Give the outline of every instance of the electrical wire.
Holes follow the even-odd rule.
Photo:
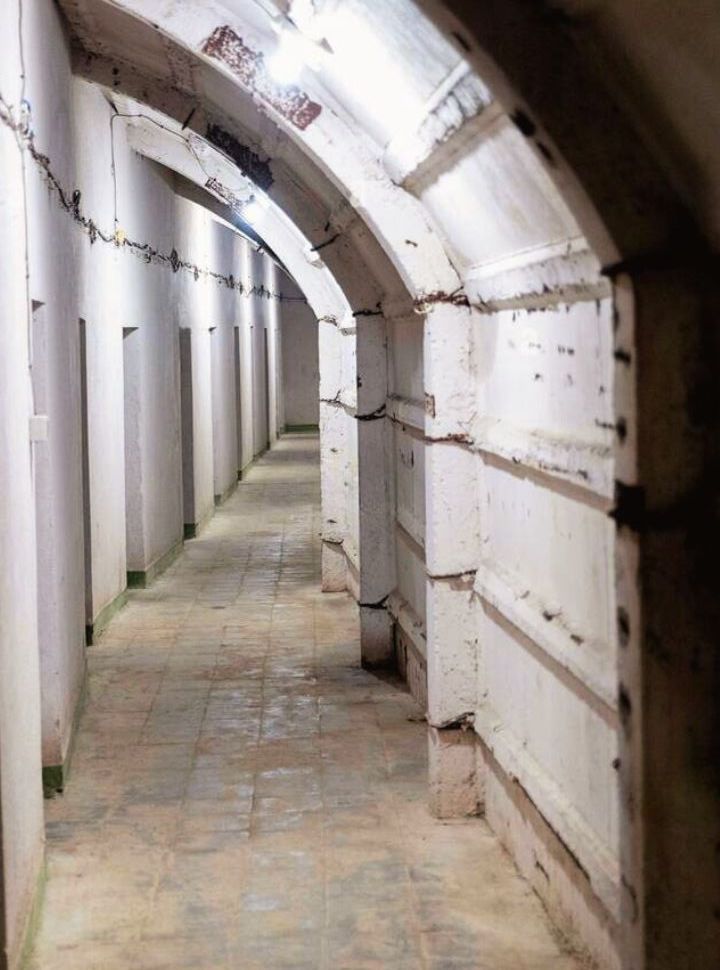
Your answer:
[[[232,274],[223,274],[181,258],[175,247],[168,253],[153,246],[149,243],[127,238],[119,231],[117,216],[117,196],[114,149],[112,153],[112,166],[115,190],[114,232],[105,231],[97,222],[82,211],[80,190],[76,189],[70,193],[63,186],[54,171],[49,157],[38,149],[33,131],[30,107],[23,97],[24,117],[17,118],[13,109],[0,91],[0,122],[13,132],[23,156],[29,156],[58,199],[59,205],[73,220],[89,238],[91,245],[98,241],[128,250],[146,262],[169,266],[173,272],[189,272],[196,281],[202,278],[211,279],[246,296],[254,296],[281,301],[291,299],[267,289],[263,283],[247,285]],[[183,140],[193,155],[202,171],[207,175],[203,165],[193,148],[183,136],[148,116],[142,116]],[[111,133],[114,119],[123,115],[117,111],[111,118]],[[28,222],[26,213],[26,245],[28,240]],[[22,30],[21,7],[18,31]],[[24,65],[21,91],[24,95]],[[29,288],[29,266],[26,259],[27,274]]]

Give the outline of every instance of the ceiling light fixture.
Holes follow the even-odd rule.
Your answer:
[[[244,221],[253,226],[263,218],[264,210],[256,198],[252,197],[244,206],[242,209],[241,216]]]
[[[274,51],[267,60],[267,68],[271,78],[278,84],[286,85],[296,83],[307,66],[315,71],[320,67],[320,60],[323,53],[323,47],[304,35],[295,26],[287,26],[281,33]]]
[[[312,0],[294,0],[289,11],[289,18],[303,35],[317,44],[322,44],[326,37],[329,25],[331,5],[326,3],[319,6]]]
[[[296,82],[299,78],[308,61],[308,46],[312,46],[297,31],[286,28],[280,36],[275,50],[267,62],[268,71],[273,80],[280,85],[286,86]]]
[[[325,37],[327,18],[324,14],[299,15],[302,8],[293,8],[291,17],[285,17],[282,23],[275,26],[279,33],[275,49],[266,62],[268,73],[273,80],[280,85],[287,86],[297,82],[306,67],[316,71],[321,67],[323,57],[332,51]]]

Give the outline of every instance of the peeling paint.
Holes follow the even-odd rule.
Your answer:
[[[416,298],[413,302],[414,309],[418,312],[424,312],[429,306],[441,304],[446,304],[459,307],[470,308],[470,303],[468,298],[461,286],[452,292],[441,291],[439,290],[428,293]]]
[[[359,421],[367,421],[380,419],[385,417],[385,402],[373,411],[367,414],[357,414],[355,418]]]
[[[318,252],[335,242],[339,238],[341,234],[338,232],[333,235],[328,239],[312,247],[310,251],[313,252]]]
[[[473,729],[475,721],[475,714],[471,711],[466,711],[454,717],[438,723],[428,722],[430,726],[438,730],[458,730],[467,731]]]
[[[268,159],[264,160],[250,148],[244,145],[234,136],[217,124],[209,124],[206,133],[207,140],[233,160],[243,174],[263,191],[268,191],[274,182]]]
[[[321,113],[322,107],[315,102],[297,85],[282,86],[273,81],[268,72],[264,54],[249,47],[229,25],[217,27],[204,43],[201,49],[203,53],[226,65],[239,80],[251,91],[257,94],[277,111],[283,117],[297,128],[304,131]]]
[[[429,436],[425,436],[424,439],[428,444],[441,443],[452,443],[464,445],[472,445],[474,442],[470,434],[463,432],[457,432],[435,437]]]
[[[382,316],[383,312],[378,302],[375,308],[363,308],[352,312],[353,318],[363,317]]]
[[[389,597],[386,595],[381,599],[376,602],[370,603],[360,602],[359,605],[362,608],[376,610],[386,610],[387,608],[386,604]]]

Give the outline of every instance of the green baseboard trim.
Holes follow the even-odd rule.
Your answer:
[[[259,456],[256,456],[248,462],[243,468],[238,470],[238,481],[244,480],[249,472],[255,464]]]
[[[52,798],[63,792],[68,782],[79,724],[85,705],[87,693],[87,668],[84,666],[81,684],[73,715],[67,749],[62,763],[55,765],[43,765],[42,770],[42,779],[43,791],[45,798]]]
[[[195,523],[184,523],[184,539],[187,540],[197,538],[205,528],[208,523],[214,514],[214,506],[205,511],[207,512]]]
[[[55,795],[64,791],[68,773],[64,763],[60,765],[43,765],[43,791],[46,798],[51,798]]]
[[[283,434],[307,433],[319,433],[319,424],[300,424],[298,425],[286,425]]]
[[[178,556],[182,550],[184,540],[180,539],[165,553],[157,559],[145,570],[136,570],[127,572],[127,584],[129,589],[143,589],[149,587],[172,563]]]
[[[40,865],[22,935],[17,964],[18,970],[26,970],[29,963],[35,941],[40,924],[43,910],[47,883],[47,864],[44,854]],[[9,966],[13,965],[11,960]]]
[[[260,451],[242,468],[238,470],[238,481],[242,481],[247,475],[247,474],[251,469],[267,452],[271,450],[271,445],[269,444]]]
[[[45,798],[52,798],[56,794],[63,792],[69,772],[66,763],[59,765],[43,766],[42,771],[42,781]]]
[[[96,640],[106,628],[112,619],[126,603],[128,598],[128,594],[127,589],[124,589],[109,603],[97,614],[92,623],[86,625],[86,645],[91,646],[98,641]]]
[[[238,478],[221,494],[216,494],[214,497],[215,508],[221,505],[234,493],[238,486]]]

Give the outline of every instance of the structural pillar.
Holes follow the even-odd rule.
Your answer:
[[[482,810],[483,793],[481,765],[473,724],[479,688],[481,649],[478,639],[477,599],[473,592],[475,573],[479,560],[479,524],[477,474],[478,463],[470,447],[477,408],[471,313],[467,307],[443,304],[426,307],[424,324],[425,406],[426,570],[430,810],[438,817],[458,817],[477,814]]]
[[[361,656],[363,665],[368,667],[391,666],[394,662],[393,621],[386,604],[395,582],[393,502],[389,424],[386,414],[387,378],[387,355],[386,322],[381,314],[357,317],[357,424],[360,566],[359,600],[361,633]]]

